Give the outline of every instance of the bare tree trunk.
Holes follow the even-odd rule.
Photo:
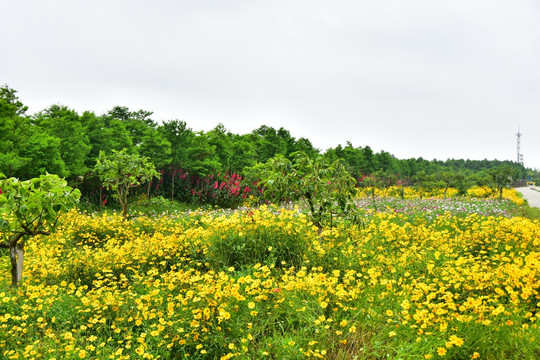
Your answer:
[[[24,259],[24,241],[19,243],[9,248],[10,252],[11,267],[12,282],[11,287],[17,287],[22,279],[22,275]]]
[[[173,171],[172,177],[172,181],[171,196],[171,201],[174,201],[174,185],[175,171]]]

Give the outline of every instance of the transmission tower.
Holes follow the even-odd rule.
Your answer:
[[[523,134],[520,132],[520,128],[518,126],[518,132],[516,133],[517,139],[517,163],[519,164],[523,164],[523,154],[521,154],[520,149],[520,139]]]

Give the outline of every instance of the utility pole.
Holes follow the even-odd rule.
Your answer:
[[[517,139],[517,163],[523,165],[523,154],[521,154],[520,149],[520,139],[523,134],[520,132],[520,128],[518,126],[518,133],[516,133]]]

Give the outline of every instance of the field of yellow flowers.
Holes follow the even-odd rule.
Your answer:
[[[144,215],[125,222],[119,214],[68,213],[55,234],[28,241],[23,282],[18,289],[9,289],[9,258],[0,257],[0,358],[71,359],[302,359],[540,359],[540,293],[540,223],[516,215],[515,209],[522,200],[509,190],[503,200],[458,198],[398,199],[380,197],[374,209],[366,205],[366,224],[362,227],[337,225],[320,233],[298,207],[281,208],[270,206],[244,208],[234,211],[198,211],[149,217]]]

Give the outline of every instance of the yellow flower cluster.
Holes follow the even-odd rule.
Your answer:
[[[524,358],[538,353],[540,290],[540,223],[519,217],[499,218],[474,215],[453,218],[449,213],[430,222],[409,223],[402,214],[379,213],[363,228],[340,226],[320,232],[296,209],[261,208],[221,216],[203,211],[183,215],[125,221],[118,215],[91,216],[74,212],[68,214],[57,232],[47,237],[38,237],[28,242],[23,285],[14,291],[8,288],[8,263],[0,262],[3,279],[0,283],[0,357],[8,359],[24,358],[167,359],[187,357],[203,359],[304,358],[426,358],[435,357],[476,358],[492,352]],[[243,252],[258,257],[256,262],[224,255],[239,254]],[[294,248],[292,240],[304,243]],[[294,257],[284,249],[299,252]],[[216,243],[228,246],[224,252]],[[503,344],[514,344],[510,350]]]
[[[437,198],[454,197],[458,196],[459,192],[457,189],[453,188],[435,188],[428,190],[426,188],[422,188],[398,186],[391,186],[386,188],[372,187],[357,188],[357,196],[363,198],[371,197],[373,195],[376,197],[401,197],[405,199],[420,198]]]
[[[375,197],[401,197],[405,199],[422,198],[450,198],[459,196],[459,191],[454,188],[435,188],[428,190],[424,188],[393,186],[386,188],[373,188],[369,187],[357,189],[357,197],[364,198],[371,197],[373,192]],[[475,186],[467,190],[467,196],[474,198],[490,198],[494,199],[499,197],[499,194],[491,188],[486,187]],[[503,198],[508,199],[519,205],[523,205],[524,201],[518,192],[515,189],[505,188],[503,190]]]
[[[475,186],[467,190],[467,195],[471,197],[480,198],[498,198],[499,196],[496,191],[493,191],[493,189],[483,186],[483,187],[479,186]],[[512,201],[518,205],[523,205],[524,201],[520,194],[514,189],[504,188],[502,195],[503,198],[508,199]]]

